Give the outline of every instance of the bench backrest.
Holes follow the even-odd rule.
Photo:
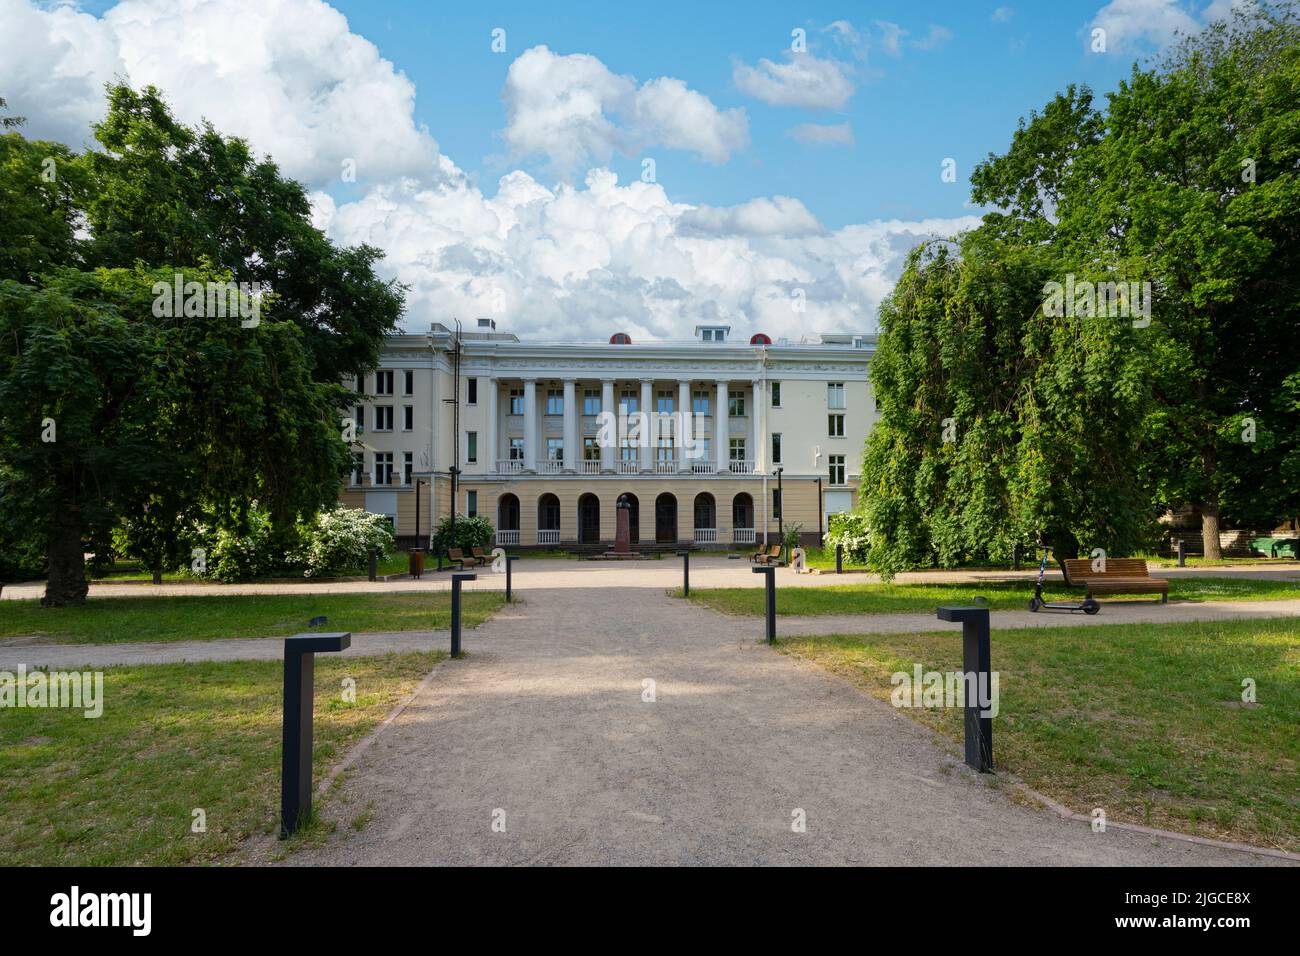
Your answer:
[[[1105,571],[1093,571],[1093,559],[1066,559],[1062,562],[1067,578],[1073,582],[1081,582],[1091,579],[1122,578],[1144,578],[1149,576],[1147,565],[1144,559],[1128,558],[1109,558],[1105,559]]]
[[[476,557],[484,557],[486,556],[482,548],[483,547],[475,546],[471,548],[472,554]]]
[[[452,548],[448,550],[448,557],[454,560],[459,560],[465,558],[462,549],[458,548]]]

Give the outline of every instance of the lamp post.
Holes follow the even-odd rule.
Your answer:
[[[415,479],[415,547],[420,549],[420,531],[421,519],[420,496],[421,486],[425,483],[424,479]]]
[[[783,528],[784,501],[783,494],[782,479],[783,467],[779,467],[775,469],[775,473],[778,483],[778,499],[779,505],[777,513],[779,542],[782,550],[781,553],[784,559],[785,547]]]
[[[451,498],[449,539],[448,547],[456,547],[455,532],[457,502],[457,487],[460,470],[455,464],[448,469],[450,477],[450,498]]]

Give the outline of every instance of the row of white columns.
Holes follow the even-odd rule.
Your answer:
[[[581,457],[576,379],[564,379],[563,384],[563,466],[566,471],[576,471]],[[729,470],[730,448],[729,381],[719,380],[714,383],[716,391],[714,453],[713,463],[717,471]],[[523,378],[524,415],[524,471],[536,472],[538,460],[537,378]],[[764,397],[762,380],[753,379],[749,410],[750,432],[746,457],[757,471],[765,458],[763,443]],[[482,378],[479,385],[486,386],[488,397],[488,416],[486,442],[489,471],[497,469],[499,406],[498,384],[494,378]],[[601,411],[617,415],[615,400],[615,379],[601,379]],[[693,410],[690,379],[678,380],[677,412],[688,413]],[[653,379],[641,379],[640,384],[640,411],[654,411]],[[642,450],[641,470],[651,470],[655,435],[643,435],[640,446]],[[618,450],[612,443],[601,447],[601,471],[615,470]],[[674,450],[679,469],[686,460],[685,431],[677,428],[674,432]]]

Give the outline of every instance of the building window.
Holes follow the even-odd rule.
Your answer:
[[[374,484],[383,486],[391,485],[393,481],[393,453],[375,453],[375,467]]]
[[[355,409],[355,418],[356,432],[359,434],[364,432],[365,428],[365,405],[357,405]]]
[[[772,489],[772,517],[779,520],[782,516],[782,493],[781,489]]]
[[[772,452],[771,456],[773,464],[782,464],[782,437],[781,433],[774,433],[771,435],[772,447]]]
[[[363,452],[358,452],[353,454],[352,459],[352,471],[351,476],[353,485],[360,486],[364,484],[365,468],[365,457]]]
[[[637,459],[637,452],[638,442],[630,439],[625,439],[620,446],[620,459],[625,462],[635,462]]]
[[[477,433],[473,431],[467,432],[466,457],[467,462],[472,464],[478,462],[477,447]]]
[[[842,485],[846,483],[845,466],[845,455],[831,455],[828,457],[829,465],[829,483],[832,485]]]
[[[672,391],[658,391],[656,398],[656,411],[661,414],[672,414],[675,409],[675,403]]]
[[[472,405],[476,405],[478,400],[478,395],[477,378],[471,377],[467,379],[467,404]]]
[[[375,385],[375,395],[380,396],[391,396],[393,393],[393,383],[394,375],[392,370],[381,370],[376,372]]]
[[[841,438],[845,436],[845,416],[842,414],[830,414],[828,417],[828,437]]]
[[[746,413],[745,408],[745,398],[743,394],[737,394],[728,396],[728,413],[729,417],[744,417]]]
[[[546,414],[556,416],[563,415],[564,411],[563,396],[562,390],[558,389],[550,389],[547,391],[546,406]]]
[[[403,406],[403,425],[402,427],[404,431],[412,431],[414,426],[414,406]]]
[[[601,395],[599,390],[589,389],[585,389],[583,393],[583,415],[592,417],[600,415],[601,410]]]
[[[598,439],[593,437],[588,437],[583,439],[583,457],[584,461],[599,461],[601,457],[601,449],[598,443]]]
[[[692,413],[706,416],[710,414],[710,397],[708,392],[700,390],[692,392]]]
[[[729,460],[732,462],[742,462],[746,460],[746,439],[742,438],[731,438],[729,445]]]
[[[393,406],[375,406],[375,431],[380,432],[391,432],[393,429]]]
[[[413,395],[414,389],[414,370],[403,370],[403,395],[408,396]]]
[[[781,407],[781,382],[770,382],[771,398],[771,406],[775,408]]]
[[[510,461],[524,461],[524,438],[511,437],[509,447],[509,457]]]
[[[828,383],[828,408],[833,409],[842,409],[846,408],[845,401],[845,387],[843,383]]]
[[[511,389],[509,393],[509,415],[523,415],[525,410],[524,394],[523,389]]]
[[[403,484],[407,486],[412,485],[413,473],[413,452],[403,452]]]
[[[639,402],[637,394],[635,390],[623,390],[620,395],[619,403],[626,414],[630,415],[638,413],[639,409]]]
[[[547,438],[547,461],[559,462],[563,461],[563,438]]]
[[[477,490],[467,490],[466,495],[466,512],[468,517],[472,518],[476,517],[478,513],[477,504]]]
[[[695,441],[699,451],[699,457],[697,460],[704,463],[711,463],[713,460],[711,448],[712,442],[712,438],[699,438]]]
[[[673,448],[671,439],[660,439],[656,451],[656,461],[665,465],[670,465],[673,460]]]

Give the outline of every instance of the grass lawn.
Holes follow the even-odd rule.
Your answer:
[[[142,568],[138,562],[122,559],[97,574],[92,575],[92,580],[104,582],[152,582],[152,572]],[[407,551],[396,551],[377,561],[377,575],[381,577],[392,574],[407,573],[409,568],[409,560]],[[165,572],[162,577],[164,582],[190,582],[211,580],[193,575],[186,571]],[[326,580],[347,577],[367,577],[369,568],[365,565],[356,568],[340,570],[337,574],[326,576]],[[426,554],[426,567],[436,567],[436,561]],[[285,575],[276,575],[269,578],[254,580],[285,580]],[[308,580],[299,575],[290,579],[294,580]]]
[[[812,587],[777,587],[777,615],[819,615],[933,611],[939,604],[970,603],[977,594],[988,599],[991,609],[1025,609],[1034,589],[1034,581],[955,583],[933,584],[869,583]],[[1226,577],[1210,578],[1170,578],[1169,597],[1171,601],[1300,599],[1300,582]],[[746,615],[764,614],[764,592],[761,581],[753,588],[692,589],[689,599],[726,613]],[[1047,599],[1080,602],[1083,592],[1048,583],[1044,588]],[[1106,597],[1102,603],[1124,600],[1151,600],[1151,596]]]
[[[446,629],[450,627],[450,593],[441,592],[417,594],[239,595],[90,598],[83,606],[53,609],[41,608],[37,600],[0,601],[0,637],[37,635],[46,640],[62,643],[102,643],[193,640],[247,637],[276,637],[314,630],[359,632]],[[504,603],[503,592],[466,590],[463,595],[462,623],[469,628],[482,623]],[[326,624],[312,630],[307,621],[319,615],[327,616]]]
[[[1300,850],[1300,801],[1297,797],[1300,745],[1300,620],[1273,619],[1179,624],[1098,626],[1082,630],[1046,629],[993,631],[991,663],[1000,676],[999,713],[993,722],[994,763],[1081,814],[1103,807],[1108,818],[1294,851]],[[788,638],[780,642],[781,651],[815,662],[846,677],[876,697],[889,700],[892,674],[920,663],[925,670],[961,670],[960,628],[937,633]],[[903,709],[961,749],[963,712],[959,708]],[[1256,681],[1258,706],[1241,704],[1243,678]]]
[[[86,719],[78,709],[16,709],[6,711],[0,735],[0,829],[5,835],[4,863],[11,865],[168,865],[201,863],[220,859],[250,834],[276,832],[279,812],[282,663],[277,661],[172,664],[108,669],[104,672],[104,712],[98,719]],[[414,687],[444,654],[432,652],[349,659],[318,657],[315,671],[314,766],[317,779]],[[342,680],[355,679],[356,703],[342,700]],[[193,810],[205,811],[206,833],[192,833]]]

